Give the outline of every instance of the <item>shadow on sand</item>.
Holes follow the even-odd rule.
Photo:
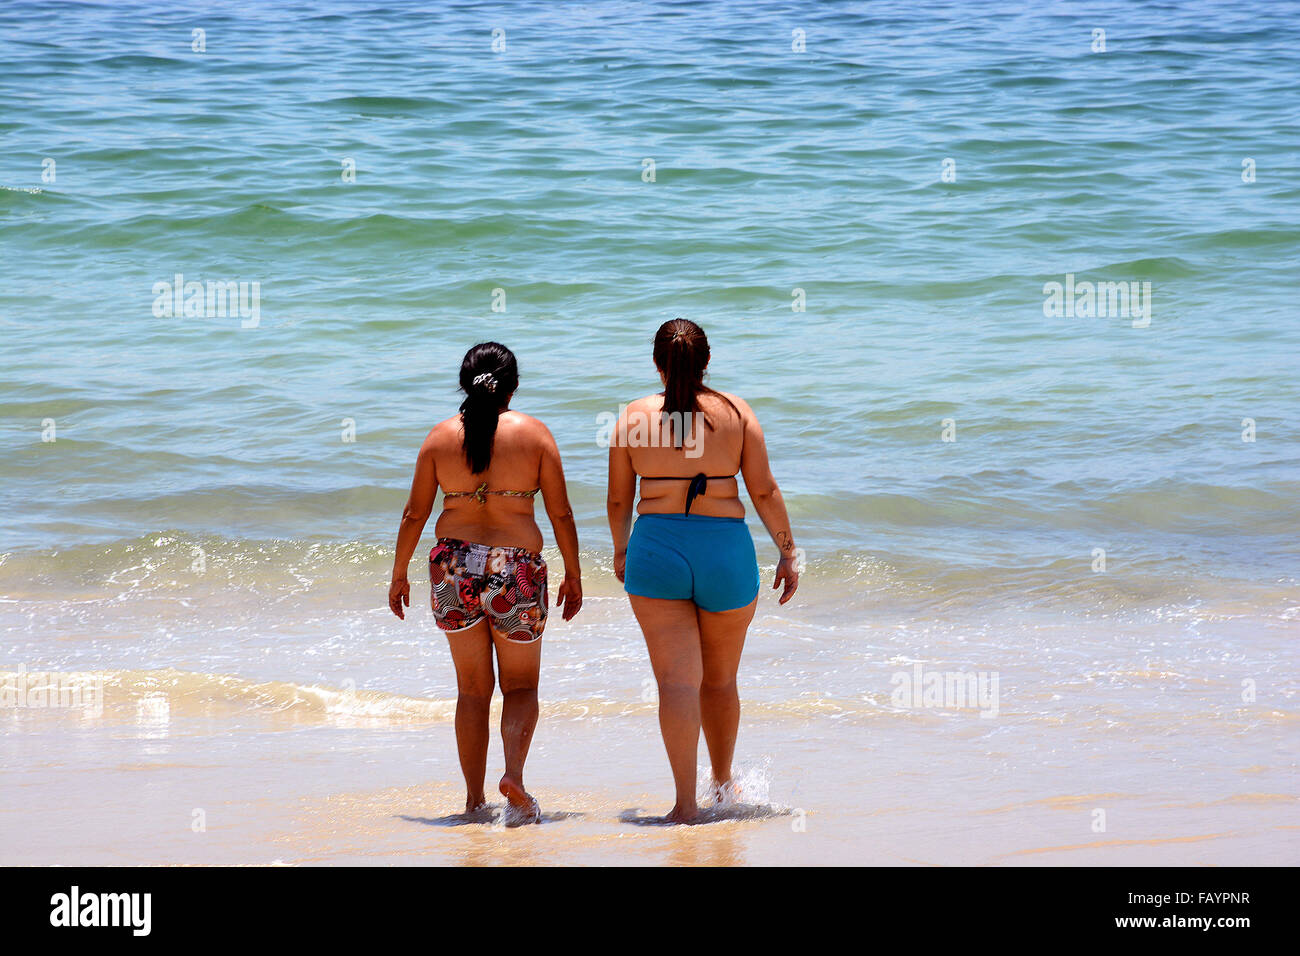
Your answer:
[[[678,824],[661,815],[657,816],[642,815],[641,808],[634,808],[622,811],[619,816],[620,822],[646,827],[687,825],[692,826],[734,821],[746,821],[767,819],[792,815],[793,811],[789,808],[738,803],[727,805],[702,808],[698,817],[688,824]]]
[[[409,822],[441,827],[454,827],[474,825],[493,825],[501,822],[502,815],[500,806],[491,805],[472,812],[466,812],[433,818],[404,815],[397,815],[399,819]],[[581,818],[586,815],[580,812],[560,811],[544,812],[536,822],[540,824],[559,822],[564,820]],[[513,828],[511,821],[507,818],[504,825],[508,828]]]

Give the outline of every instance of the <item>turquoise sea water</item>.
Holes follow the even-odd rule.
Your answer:
[[[454,375],[466,346],[493,337],[518,351],[524,375],[516,406],[547,420],[562,444],[588,548],[602,549],[603,458],[594,416],[656,387],[647,343],[662,319],[685,314],[711,333],[715,385],[749,397],[767,427],[777,470],[809,554],[856,549],[976,568],[992,559],[1034,566],[1110,548],[1113,567],[1255,578],[1296,573],[1300,335],[1294,306],[1300,263],[1300,17],[1296,5],[1168,4],[742,4],[472,5],[9,3],[0,15],[2,281],[5,548],[26,552],[170,529],[199,534],[386,542],[424,429],[455,410]],[[260,283],[259,325],[242,329],[239,317],[155,317],[153,284],[185,279]],[[1120,317],[1045,317],[1043,284],[1076,280],[1151,282],[1149,328]],[[1092,52],[1094,28],[1106,29],[1106,52]],[[342,441],[343,418],[356,421],[356,443]],[[1256,421],[1256,442],[1242,442],[1243,418]],[[43,419],[55,420],[57,442],[42,442]],[[805,290],[806,312],[792,311],[792,289]],[[1242,160],[1255,161],[1256,182],[1242,182]],[[794,29],[804,30],[806,53],[791,52]],[[343,182],[343,160],[355,160],[356,183]],[[958,440],[940,441],[948,417]]]
[[[784,713],[874,714],[889,697],[889,672],[918,658],[1001,671],[1022,719],[1089,739],[1099,726],[1161,734],[1172,712],[1195,725],[1260,730],[1249,754],[1193,737],[1209,762],[1272,765],[1293,714],[1300,524],[1300,3],[1048,3],[40,3],[12,0],[0,6],[0,555],[0,665],[127,670],[130,683],[218,700],[234,680],[358,686],[427,699],[451,694],[450,668],[424,611],[417,628],[396,623],[382,606],[394,532],[423,434],[458,407],[455,376],[466,347],[493,338],[517,351],[523,381],[514,406],[546,421],[561,444],[582,540],[592,610],[554,638],[548,701],[636,701],[649,669],[611,572],[597,416],[657,388],[649,342],[662,320],[682,315],[703,324],[713,345],[712,385],[744,396],[758,412],[809,568],[797,607],[762,606],[744,676],[746,698]],[[154,287],[180,274],[188,281],[258,283],[257,316],[165,314]],[[1132,282],[1149,291],[1149,315],[1044,314],[1048,283]],[[1236,711],[1243,676],[1268,685],[1269,719]],[[752,521],[763,564],[775,553]],[[203,677],[158,682],[167,667]]]

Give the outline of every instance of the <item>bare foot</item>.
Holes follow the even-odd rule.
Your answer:
[[[689,824],[698,821],[700,814],[698,806],[693,803],[690,807],[684,808],[679,804],[674,806],[673,808],[664,818],[666,822],[677,824]]]
[[[537,802],[524,788],[521,781],[507,772],[502,778],[499,785],[500,792],[506,797],[508,804],[505,817],[507,826],[519,826],[539,822],[541,815],[540,808]]]
[[[711,793],[715,806],[724,807],[740,803],[743,792],[739,784],[730,779],[720,783],[715,781],[711,789]]]
[[[484,809],[488,806],[487,802],[483,794],[479,793],[478,795],[467,795],[465,814],[473,814]]]

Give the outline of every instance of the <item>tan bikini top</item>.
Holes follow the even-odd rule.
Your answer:
[[[462,491],[458,492],[444,491],[444,499],[459,497],[471,497],[481,504],[486,504],[486,495],[494,495],[532,499],[541,489],[537,488],[527,491],[503,490],[488,490],[487,482],[483,482],[473,491]]]

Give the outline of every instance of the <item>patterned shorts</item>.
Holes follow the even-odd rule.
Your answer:
[[[517,548],[496,547],[449,538],[439,538],[430,555],[433,612],[438,626],[445,631],[457,631],[474,626],[486,616],[493,630],[513,642],[530,643],[541,638],[548,612],[547,567],[540,554]]]

